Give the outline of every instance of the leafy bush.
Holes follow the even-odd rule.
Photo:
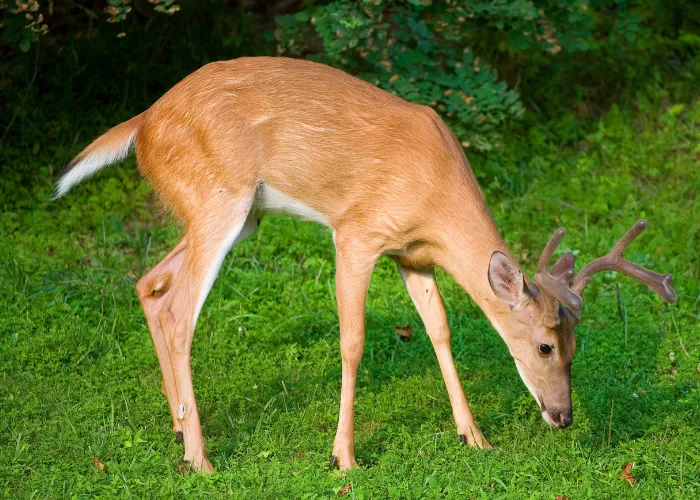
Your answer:
[[[593,20],[586,0],[567,0],[552,4],[525,0],[485,0],[478,2],[415,0],[337,0],[291,15],[279,17],[277,35],[280,52],[301,56],[310,52],[310,58],[353,71],[363,78],[410,101],[433,106],[441,112],[465,147],[473,147],[478,150],[490,150],[502,141],[497,129],[506,119],[520,117],[524,111],[517,92],[497,80],[497,74],[483,59],[483,54],[494,50],[506,53],[542,52],[555,54],[561,51],[571,52],[588,49]],[[323,50],[312,52],[318,39]]]
[[[280,53],[306,57],[345,69],[409,101],[433,106],[441,113],[464,146],[484,151],[498,146],[502,140],[499,129],[506,120],[523,116],[523,108],[516,90],[521,80],[527,80],[528,90],[545,102],[552,98],[551,81],[561,93],[576,88],[578,74],[588,71],[583,66],[600,69],[596,64],[581,64],[586,54],[605,59],[608,66],[618,66],[609,72],[617,77],[627,65],[620,54],[636,42],[634,57],[639,58],[644,50],[652,60],[665,39],[660,31],[677,28],[684,22],[668,14],[687,7],[683,2],[671,7],[643,0],[557,0],[481,0],[476,2],[419,0],[336,0],[324,5],[316,5],[292,15],[278,16],[276,36]],[[497,78],[496,67],[502,69],[512,83],[510,88]],[[604,89],[605,76],[599,74],[598,85]],[[700,38],[685,34],[687,44]],[[664,28],[655,21],[665,19]],[[543,70],[551,77],[542,78]],[[636,69],[644,64],[631,64]]]
[[[339,0],[291,15],[279,17],[276,34],[280,52],[299,56],[309,53],[315,41],[310,35],[314,32],[322,43],[322,51],[309,54],[309,58],[346,69],[390,92],[410,101],[435,107],[448,119],[453,130],[465,147],[472,146],[481,150],[491,149],[501,141],[496,128],[508,117],[522,115],[523,109],[516,92],[507,89],[505,83],[497,81],[496,73],[473,53],[455,30],[459,19],[466,15],[463,7],[454,7],[449,4],[424,6],[421,2],[391,1],[358,2]],[[454,19],[446,20],[451,15]]]
[[[39,37],[48,33],[49,25],[44,22],[44,15],[41,10],[49,10],[53,15],[54,11],[54,2],[45,1],[41,3],[37,0],[0,0],[0,32],[6,40],[15,45],[23,52],[28,52],[32,43],[38,41]],[[106,15],[106,22],[111,23],[123,22],[132,11],[132,0],[107,0],[103,10]],[[148,0],[155,12],[171,15],[181,10],[176,0]],[[83,7],[84,11],[89,14],[91,21],[97,18],[97,14],[87,7]],[[119,32],[119,37],[125,36],[125,32]]]
[[[40,6],[38,0],[0,0],[0,31],[7,40],[16,45],[25,53],[29,50],[31,43],[37,41],[40,35],[48,33],[48,26],[44,22],[43,15],[39,12]]]

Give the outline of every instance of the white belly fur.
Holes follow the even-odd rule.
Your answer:
[[[262,182],[257,189],[256,203],[263,211],[296,217],[303,220],[316,222],[329,227],[331,226],[325,216],[306,205],[274,188]]]

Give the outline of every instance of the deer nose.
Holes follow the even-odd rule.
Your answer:
[[[565,428],[571,425],[573,421],[572,413],[571,410],[564,412],[557,410],[553,410],[549,412],[550,418],[555,425],[560,428]]]

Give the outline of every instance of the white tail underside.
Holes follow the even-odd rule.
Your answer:
[[[134,140],[135,132],[129,136],[127,141],[115,148],[111,148],[103,147],[89,153],[79,161],[67,172],[61,177],[56,186],[54,199],[59,198],[66,194],[72,187],[93,175],[102,168],[124,159],[128,154]]]

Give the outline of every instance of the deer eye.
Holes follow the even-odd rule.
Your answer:
[[[552,350],[552,346],[551,346],[547,344],[541,344],[538,349],[540,353],[546,355],[550,354]]]

